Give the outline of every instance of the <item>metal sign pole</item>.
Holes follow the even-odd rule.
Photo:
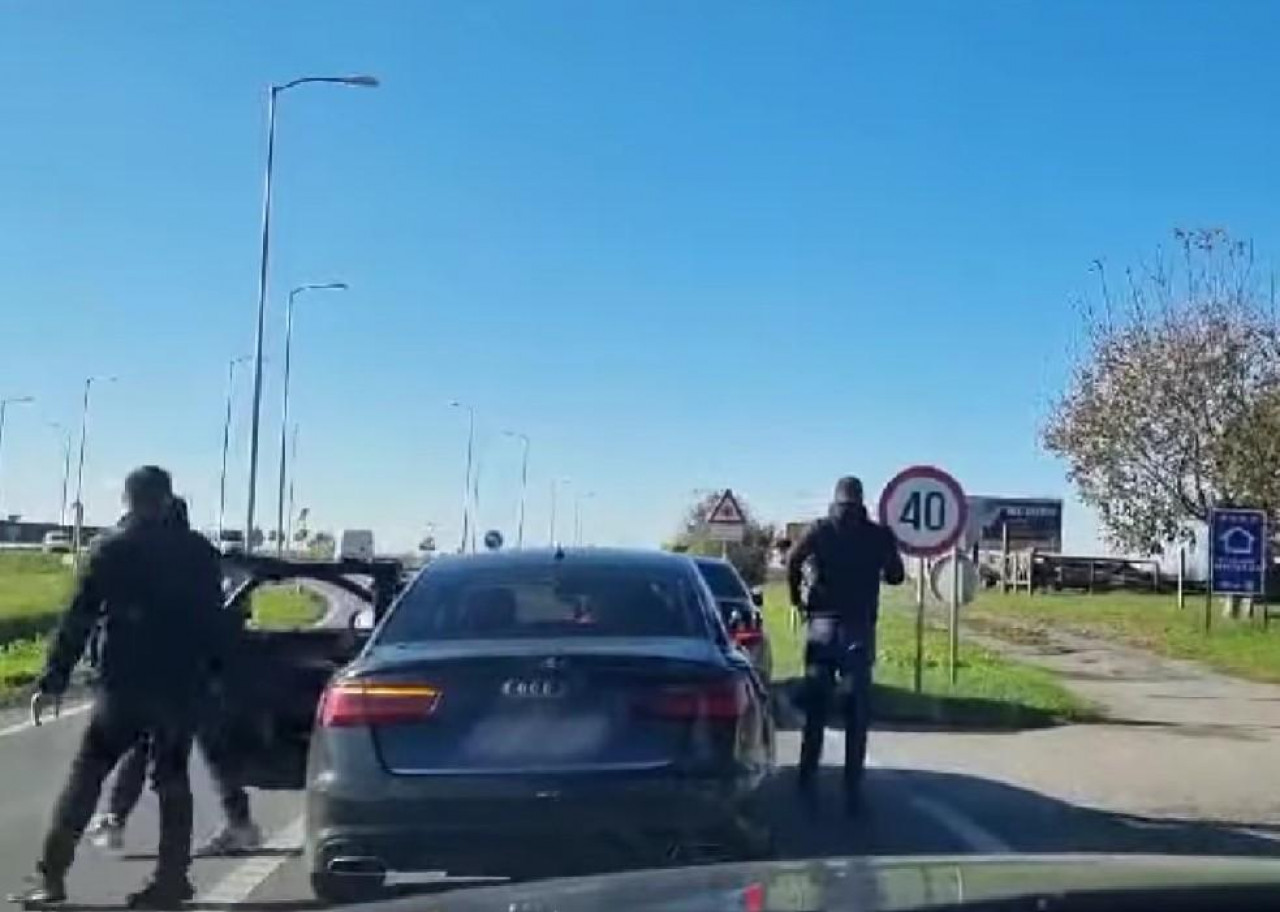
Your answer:
[[[1185,585],[1186,563],[1186,547],[1184,545],[1179,548],[1178,559],[1177,582],[1177,606],[1180,611],[1185,609]]]
[[[957,683],[958,675],[959,620],[960,588],[961,584],[960,563],[960,549],[958,543],[952,550],[951,573],[951,588],[949,602],[949,669],[950,683],[953,687]]]
[[[1205,605],[1204,606],[1204,631],[1207,635],[1211,631],[1212,613],[1212,602],[1214,591],[1214,586],[1212,564],[1212,555],[1211,553],[1209,566],[1206,575]]]
[[[922,692],[922,679],[924,655],[925,587],[926,560],[921,556],[917,561],[916,622],[916,647],[914,671],[914,691],[918,693]]]

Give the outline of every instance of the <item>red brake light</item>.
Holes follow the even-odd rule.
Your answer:
[[[322,697],[318,710],[318,722],[323,727],[354,727],[399,724],[421,721],[434,713],[443,694],[437,687],[418,683],[352,680],[339,682],[329,687]]]
[[[733,632],[733,640],[739,645],[745,647],[750,647],[759,645],[763,640],[763,631],[758,629],[740,629]]]
[[[736,678],[709,683],[670,685],[663,687],[645,701],[642,707],[647,714],[670,719],[697,719],[738,720],[746,711],[749,701],[745,682]]]

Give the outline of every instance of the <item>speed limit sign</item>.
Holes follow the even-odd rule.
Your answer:
[[[886,486],[879,501],[879,522],[892,530],[902,551],[910,556],[927,557],[941,554],[954,546],[965,528],[967,520],[967,500],[959,484],[951,475],[936,467],[920,465],[901,470]]]

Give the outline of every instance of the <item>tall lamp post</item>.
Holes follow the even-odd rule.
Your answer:
[[[295,510],[295,476],[297,464],[299,425],[295,422],[292,431],[290,454],[288,494],[288,505],[286,531],[289,545],[292,545]]]
[[[466,450],[466,464],[463,491],[463,517],[461,543],[459,553],[465,553],[467,548],[469,534],[471,530],[471,516],[470,512],[471,496],[471,484],[474,450],[475,413],[473,406],[453,400],[451,407],[465,409],[468,414],[468,434]]]
[[[70,468],[71,444],[72,438],[70,432],[59,422],[46,422],[49,427],[58,431],[62,438],[62,444],[63,468],[60,493],[60,503],[58,515],[58,523],[61,528],[66,526],[66,510]]]
[[[377,78],[367,75],[347,76],[303,77],[281,85],[271,85],[268,94],[268,131],[261,230],[259,275],[254,358],[254,378],[250,434],[249,472],[246,517],[245,542],[246,551],[254,548],[254,531],[257,471],[261,409],[265,315],[267,294],[270,235],[271,198],[275,139],[275,114],[278,95],[295,87],[310,84],[330,84],[359,87],[375,87],[379,84]]]
[[[528,470],[530,443],[530,438],[525,434],[508,430],[504,431],[504,435],[522,441],[523,449],[517,532],[517,548],[522,548],[526,509]]]
[[[220,547],[225,526],[225,517],[228,457],[233,406],[235,371],[237,366],[252,360],[251,356],[246,355],[230,359],[228,363],[227,388],[222,440],[217,527]]]
[[[0,450],[2,450],[5,422],[7,409],[8,405],[25,404],[34,402],[34,397],[28,396],[16,397],[0,398]]]
[[[73,560],[78,569],[81,548],[84,512],[83,495],[83,474],[86,450],[87,424],[91,389],[95,382],[115,382],[117,378],[113,376],[101,377],[90,376],[84,380],[79,448],[77,467],[76,492],[74,506],[74,521],[72,542]]]
[[[347,290],[348,286],[342,282],[328,282],[330,283],[308,284],[295,287],[289,293],[286,314],[282,406],[280,434],[279,466],[277,500],[277,550],[279,555],[283,556],[285,549],[285,525],[287,460],[288,448],[288,419],[291,367],[291,345],[294,305],[298,295],[307,291],[330,290]]]

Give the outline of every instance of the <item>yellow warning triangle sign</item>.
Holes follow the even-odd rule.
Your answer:
[[[739,504],[730,489],[726,489],[714,506],[707,515],[706,522],[730,525],[745,525],[745,516]]]

